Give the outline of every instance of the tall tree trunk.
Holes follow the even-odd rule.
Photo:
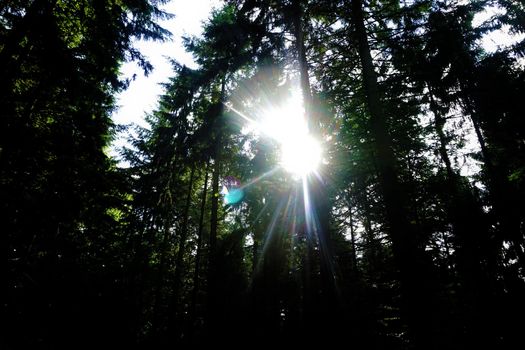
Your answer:
[[[313,128],[315,133],[319,132],[319,126],[314,116],[311,86],[310,84],[307,57],[306,59],[306,49],[304,41],[303,18],[302,0],[294,0],[292,5],[294,13],[292,18],[295,38],[295,46],[297,58],[297,62],[299,67],[301,91],[303,97],[306,120],[311,131]]]
[[[349,199],[348,201],[349,218],[350,220],[349,225],[350,233],[351,251],[352,257],[351,255],[352,262],[353,272],[358,275],[357,256],[356,241],[355,237],[354,220],[353,208]]]
[[[202,243],[205,211],[208,186],[209,170],[208,172],[209,162],[207,160],[205,170],[205,175],[202,195],[201,198],[201,203],[199,220],[197,236],[197,244],[196,251],[194,272],[193,277],[193,283],[191,303],[190,312],[190,319],[191,335],[193,335],[195,326],[196,316],[196,311],[198,295],[200,286],[200,279],[199,279],[201,259],[202,249]]]
[[[439,140],[439,153],[441,158],[445,164],[445,168],[447,173],[448,181],[453,181],[456,175],[452,167],[450,159],[448,155],[447,148],[448,142],[444,130],[446,120],[442,115],[436,102],[430,84],[426,83],[427,87],[429,90],[428,94],[430,98],[430,108],[434,116],[434,127],[435,131],[438,136]]]
[[[225,94],[225,76],[222,77],[220,94],[216,114],[216,137],[214,145],[213,156],[214,160],[212,178],[212,192],[211,205],[210,226],[209,249],[208,276],[207,280],[208,282],[208,307],[207,311],[208,317],[208,333],[213,336],[217,332],[218,320],[218,313],[217,280],[217,245],[218,223],[219,220],[218,215],[220,194],[219,182],[221,167],[221,162],[223,142],[223,105]]]
[[[380,185],[385,208],[385,212],[392,244],[394,259],[398,269],[402,296],[402,315],[409,328],[409,333],[416,348],[432,348],[430,332],[432,316],[433,301],[430,285],[430,270],[423,251],[418,245],[415,228],[408,220],[407,199],[399,179],[395,156],[392,146],[392,139],[389,133],[385,114],[374,68],[364,20],[363,7],[361,0],[351,0],[351,7],[361,69],[364,90],[366,97],[366,104],[370,114],[370,122],[369,127],[373,137]]]
[[[183,214],[183,220],[179,240],[179,244],[175,264],[175,272],[173,289],[172,294],[172,301],[171,305],[172,309],[171,315],[172,319],[170,323],[171,332],[173,336],[180,333],[183,329],[179,327],[179,316],[180,292],[182,285],[182,278],[184,274],[184,255],[186,247],[188,232],[189,211],[191,202],[191,198],[193,186],[195,170],[195,164],[191,165],[190,177],[188,185],[187,194]]]
[[[152,314],[153,338],[158,337],[161,332],[162,327],[160,327],[163,321],[163,316],[166,316],[161,310],[161,304],[164,298],[162,293],[165,282],[164,278],[167,270],[166,262],[166,258],[170,244],[172,222],[171,218],[166,216],[163,220],[163,237],[160,249],[160,257],[157,271],[156,282],[154,288],[154,295],[152,308],[153,312]],[[147,265],[148,261],[144,260],[144,265]]]

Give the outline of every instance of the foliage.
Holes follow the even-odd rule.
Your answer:
[[[12,1],[0,9],[1,133],[1,184],[8,245],[8,348],[43,347],[51,348],[107,346],[150,348],[176,346],[284,344],[288,345],[339,344],[381,349],[462,349],[474,346],[511,347],[518,339],[523,322],[516,321],[525,309],[523,300],[525,259],[524,226],[524,127],[519,98],[524,95],[523,40],[491,53],[480,46],[480,38],[507,26],[511,33],[523,34],[524,7],[514,1],[274,0],[229,0],[205,22],[202,36],[183,39],[199,67],[193,69],[172,61],[173,71],[155,110],[146,117],[150,127],[139,129],[123,153],[130,166],[124,170],[105,154],[115,129],[110,119],[116,93],[127,87],[119,78],[119,66],[126,60],[137,60],[147,73],[152,68],[132,45],[132,38],[160,40],[168,36],[154,21],[167,16],[156,1],[33,1]],[[325,161],[317,172],[298,182],[279,166],[279,142],[263,133],[247,131],[245,116],[256,120],[286,104],[299,89],[302,94],[310,129],[322,141]],[[225,191],[239,191],[235,203],[225,201]],[[478,15],[497,8],[482,24],[475,21]]]

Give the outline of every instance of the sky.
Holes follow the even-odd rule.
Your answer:
[[[132,123],[147,127],[143,117],[156,108],[158,97],[163,93],[161,83],[166,82],[173,74],[168,58],[174,59],[181,63],[193,68],[196,67],[192,55],[184,51],[182,43],[182,36],[200,35],[202,31],[202,24],[210,16],[212,9],[218,8],[222,1],[218,0],[172,0],[161,8],[176,17],[158,23],[173,34],[171,40],[164,42],[142,41],[135,41],[134,45],[150,62],[155,69],[145,78],[141,68],[134,62],[125,63],[122,68],[122,78],[131,78],[135,73],[136,77],[130,84],[128,88],[117,96],[117,103],[119,107],[112,116],[114,123],[127,125]],[[113,144],[110,154],[118,158],[118,148],[126,144],[126,134],[121,134]]]
[[[128,88],[117,96],[119,108],[113,114],[113,121],[117,124],[137,124],[141,126],[147,126],[144,119],[145,115],[153,111],[156,107],[159,96],[163,93],[161,83],[166,82],[173,74],[168,58],[174,59],[181,63],[193,68],[196,67],[192,56],[184,50],[182,43],[182,36],[200,35],[202,31],[202,25],[210,16],[212,9],[220,7],[222,0],[172,0],[161,8],[167,12],[174,14],[175,18],[158,23],[173,34],[172,39],[166,42],[136,41],[135,46],[142,54],[146,56],[155,69],[146,78],[139,66],[133,62],[124,64],[122,71],[122,78],[130,78],[134,75],[137,75]],[[483,38],[481,43],[486,50],[491,52],[515,42],[517,38],[511,38],[508,34],[508,28],[504,28],[500,31]],[[118,149],[127,144],[125,132],[118,136],[110,150],[111,155],[119,159]],[[494,7],[484,13],[476,16],[474,20],[474,26],[500,10]]]

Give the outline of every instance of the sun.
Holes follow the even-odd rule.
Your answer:
[[[262,134],[278,142],[280,150],[280,165],[296,178],[303,179],[309,174],[316,171],[322,159],[322,148],[318,141],[309,133],[308,125],[305,119],[305,114],[303,101],[299,89],[292,92],[291,97],[285,104],[264,109],[259,118],[251,118],[233,107],[231,103],[226,103],[225,106],[247,122],[245,132],[253,132]]]
[[[281,158],[280,162],[283,168],[292,174],[301,178],[318,169],[321,157],[321,149],[319,143],[312,137],[307,134],[305,135],[298,135],[290,138],[281,144]]]
[[[297,178],[301,178],[317,170],[321,160],[322,151],[319,142],[315,140],[308,130],[307,124],[304,118],[304,113],[303,102],[299,94],[293,94],[291,99],[285,104],[277,108],[272,108],[266,112],[260,126],[264,134],[274,139],[279,143],[280,151],[280,165],[287,171]]]

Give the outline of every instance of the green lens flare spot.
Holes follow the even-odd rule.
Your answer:
[[[232,189],[225,195],[224,200],[226,204],[231,205],[239,203],[243,198],[244,196],[244,192],[242,189],[238,188],[239,189]]]

